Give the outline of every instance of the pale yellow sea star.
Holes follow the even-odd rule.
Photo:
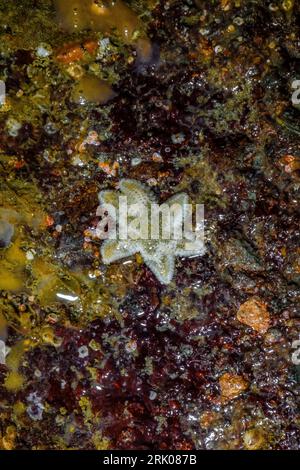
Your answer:
[[[151,221],[147,214],[142,220],[141,224],[148,227],[148,222],[150,222],[150,230],[145,238],[140,236],[142,227],[134,228],[131,232],[131,238],[123,239],[118,235],[113,239],[106,239],[103,243],[101,249],[102,260],[106,265],[131,256],[139,252],[145,263],[162,284],[169,284],[174,276],[175,257],[202,256],[205,252],[204,244],[202,239],[199,239],[190,244],[186,238],[175,239],[172,237],[166,239],[162,236],[161,225],[159,229],[159,235],[157,239],[153,239],[147,235],[151,232]],[[113,208],[115,213],[114,218],[117,226],[118,224],[120,196],[126,197],[128,207],[133,207],[138,204],[146,208],[154,207],[159,208],[157,201],[153,193],[145,186],[135,180],[125,179],[120,181],[119,188],[120,192],[109,190],[99,192],[100,207],[102,211],[107,208],[107,212],[110,212],[109,208]],[[186,193],[179,193],[168,199],[164,204],[170,207],[181,209],[172,217],[171,231],[178,229],[182,232],[184,218],[186,215],[186,209],[189,199]],[[160,224],[164,224],[163,219],[158,219]],[[129,217],[128,222],[132,222],[133,218]]]

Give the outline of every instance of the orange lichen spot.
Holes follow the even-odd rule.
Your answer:
[[[73,91],[73,99],[75,103],[81,104],[85,104],[89,102],[99,104],[104,104],[115,97],[116,93],[112,89],[109,83],[95,76],[86,75],[79,80],[75,87]]]
[[[82,43],[74,42],[65,44],[57,50],[56,55],[56,60],[60,63],[65,64],[69,64],[83,60],[88,58],[87,55],[94,55],[97,50],[98,44],[96,40],[91,39],[87,39]]]
[[[90,229],[85,229],[83,233],[85,238],[92,238],[93,236],[93,231]]]
[[[15,291],[21,290],[23,286],[23,281],[22,277],[18,274],[17,273],[13,273],[9,270],[1,267],[0,289],[0,290]]]
[[[221,7],[223,11],[229,11],[231,8],[231,0],[221,0]]]
[[[119,164],[118,162],[114,162],[111,166],[109,163],[105,162],[100,162],[98,165],[105,173],[112,176],[116,176],[118,172],[119,168]]]
[[[237,313],[237,319],[242,323],[250,327],[259,333],[262,334],[266,333],[270,325],[270,316],[266,304],[257,298],[252,298],[247,301],[241,305]]]
[[[98,249],[95,249],[93,246],[93,255],[95,258],[99,258],[100,257],[100,253]]]
[[[57,51],[56,58],[58,62],[65,64],[70,64],[70,63],[82,60],[84,56],[84,51],[79,43],[73,43],[71,44],[67,44],[65,45]]]
[[[4,450],[9,450],[9,451],[14,449],[14,442],[9,439],[5,436],[2,439],[2,446]]]
[[[231,400],[237,397],[242,393],[248,388],[248,384],[243,377],[236,374],[226,373],[220,377],[219,382],[220,387],[221,391],[221,397],[223,402]]]
[[[169,177],[170,176],[170,172],[168,171],[164,171],[162,172],[158,172],[158,178],[161,179],[165,179]]]

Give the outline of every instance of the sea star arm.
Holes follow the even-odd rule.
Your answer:
[[[118,193],[114,192],[116,191],[109,190],[105,190],[100,192],[99,192],[98,196],[100,204],[105,206],[108,205],[112,205],[117,211],[118,209],[119,204],[118,197]]]
[[[195,239],[194,241],[185,239],[185,240],[180,241],[177,246],[175,254],[180,257],[200,256],[204,255],[206,251],[204,243],[201,239]]]
[[[155,202],[153,197],[151,195],[149,190],[142,184],[137,181],[129,179],[123,179],[120,183],[120,189],[123,194],[128,197],[128,205],[136,204],[140,204],[147,205],[151,202]]]
[[[101,253],[104,264],[109,264],[124,258],[132,256],[137,251],[134,243],[130,242],[130,241],[125,243],[118,240],[109,240],[104,241],[101,247]]]
[[[153,273],[162,284],[169,284],[172,279],[174,274],[175,264],[174,256],[166,254],[156,258],[151,257],[143,256],[144,261],[147,266]]]

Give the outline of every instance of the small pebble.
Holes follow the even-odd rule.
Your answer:
[[[81,346],[78,350],[78,354],[80,358],[85,358],[89,356],[89,354],[88,347],[86,346]]]
[[[157,393],[155,391],[151,391],[149,395],[149,399],[151,400],[155,400],[157,396]]]

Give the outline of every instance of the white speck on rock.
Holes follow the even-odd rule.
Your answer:
[[[132,157],[131,164],[133,166],[138,166],[141,162],[142,161],[140,157],[134,157],[133,159]]]
[[[89,353],[88,348],[87,346],[81,346],[78,350],[78,354],[80,358],[84,358],[88,357]]]
[[[33,260],[36,253],[34,250],[28,250],[26,253],[26,258],[28,261],[32,261]]]
[[[43,58],[45,58],[51,55],[52,54],[52,50],[50,46],[46,44],[41,44],[37,47],[36,52],[37,56]]]

